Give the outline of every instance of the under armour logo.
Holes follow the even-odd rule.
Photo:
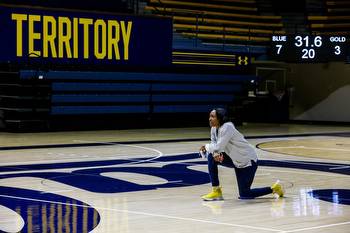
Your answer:
[[[238,65],[248,65],[248,56],[243,56],[245,57],[239,56],[238,57]]]

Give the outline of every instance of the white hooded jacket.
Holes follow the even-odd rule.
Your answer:
[[[213,154],[218,153],[224,152],[231,158],[233,162],[236,167],[241,168],[251,166],[251,160],[257,162],[257,154],[254,147],[248,143],[244,137],[234,126],[232,122],[226,122],[217,130],[216,126],[211,128],[211,143],[205,145],[206,151]]]

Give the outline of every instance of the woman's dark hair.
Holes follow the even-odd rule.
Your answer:
[[[212,110],[215,110],[217,119],[218,119],[220,125],[222,125],[227,122],[229,122],[229,119],[227,111],[223,108],[215,108]]]

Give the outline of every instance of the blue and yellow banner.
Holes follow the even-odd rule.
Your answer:
[[[92,64],[111,65],[126,65],[147,67],[152,66],[166,66],[171,64],[172,48],[172,21],[168,18],[145,17],[84,12],[63,11],[39,9],[17,8],[0,6],[0,62],[13,62],[26,63],[34,61],[45,61],[53,64],[86,65]]]

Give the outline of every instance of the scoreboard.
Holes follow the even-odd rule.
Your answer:
[[[320,62],[341,61],[345,61],[348,55],[349,51],[349,40],[346,36],[330,35],[332,36],[318,35],[274,35],[271,39],[271,58],[274,60],[297,63],[315,63]]]

